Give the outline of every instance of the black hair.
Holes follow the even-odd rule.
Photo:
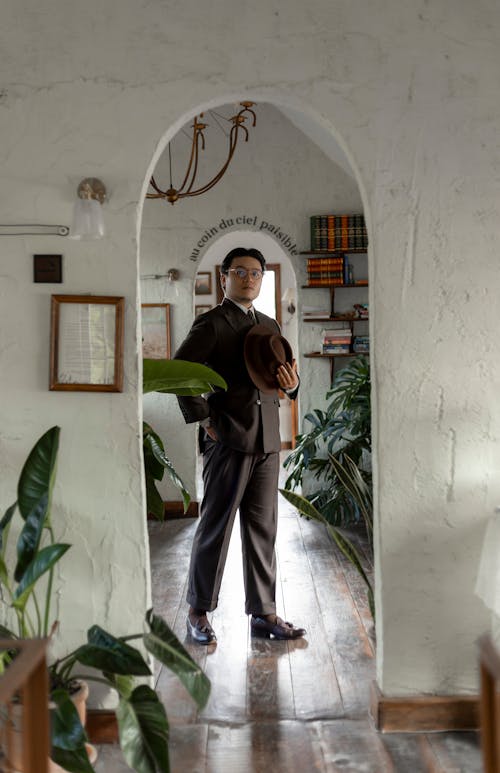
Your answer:
[[[238,247],[233,249],[227,254],[222,263],[220,270],[222,274],[227,274],[234,259],[248,256],[257,259],[260,263],[263,273],[265,270],[265,260],[262,254],[259,250],[252,248],[248,249],[242,247]]]

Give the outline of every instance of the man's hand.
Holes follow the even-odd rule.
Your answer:
[[[299,380],[297,374],[297,369],[296,360],[294,359],[291,364],[287,363],[278,367],[277,372],[277,380],[281,389],[285,391],[293,391],[298,386]]]
[[[216,442],[218,441],[218,437],[214,427],[210,426],[209,426],[205,428],[206,432],[212,440]]]

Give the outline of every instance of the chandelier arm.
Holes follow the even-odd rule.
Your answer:
[[[209,190],[216,185],[218,181],[222,178],[230,163],[234,154],[237,145],[238,137],[238,131],[241,126],[240,124],[234,124],[231,129],[230,134],[230,148],[227,160],[223,166],[215,176],[207,183],[203,186],[193,191],[190,189],[182,194],[180,195],[183,197],[199,195]]]
[[[192,141],[191,152],[188,166],[183,182],[177,190],[179,193],[183,190],[188,180],[191,173],[191,169],[194,161],[196,171],[198,160],[198,135],[203,132],[203,129],[200,130],[198,127],[198,118],[199,117],[195,116],[194,123],[194,129]]]
[[[189,184],[187,189],[182,193],[183,197],[188,196],[193,186],[195,181],[198,168],[199,156],[199,148],[198,144],[200,139],[197,136],[195,159],[195,161],[190,183]],[[204,149],[204,139],[203,134],[201,134],[202,144],[202,149]]]
[[[190,157],[186,173],[182,184],[178,190],[173,189],[172,181],[171,164],[170,165],[170,187],[169,191],[162,191],[152,175],[150,183],[156,193],[147,193],[145,198],[167,198],[172,205],[177,199],[200,195],[215,186],[225,173],[233,157],[239,138],[239,129],[243,128],[246,143],[249,138],[249,132],[244,123],[248,114],[252,117],[251,126],[256,126],[256,113],[251,109],[255,103],[248,101],[240,102],[241,108],[238,113],[229,120],[233,123],[229,135],[229,150],[227,158],[220,170],[209,182],[193,191],[199,163],[200,141],[202,150],[205,150],[205,142],[204,129],[208,126],[197,119],[203,117],[203,113],[194,118]],[[169,156],[170,154],[170,142],[169,144]]]
[[[146,198],[156,199],[157,198],[165,198],[165,194],[158,186],[155,180],[153,175],[150,180],[150,185],[158,192],[154,194],[152,193],[148,193],[146,194]]]

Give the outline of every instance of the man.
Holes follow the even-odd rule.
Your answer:
[[[203,454],[204,493],[200,520],[193,543],[187,598],[189,606],[186,629],[194,641],[205,645],[217,640],[206,613],[216,608],[228,547],[236,510],[240,511],[246,606],[246,613],[252,615],[251,626],[253,634],[284,639],[293,639],[304,635],[305,631],[277,617],[275,602],[276,574],[275,544],[277,525],[277,493],[280,443],[278,385],[292,398],[296,397],[299,381],[294,360],[278,365],[275,386],[269,390],[259,389],[251,379],[245,361],[245,339],[255,323],[279,343],[279,326],[275,320],[253,309],[252,302],[259,296],[265,264],[263,255],[256,249],[234,248],[225,258],[221,267],[221,282],[225,297],[223,303],[196,319],[187,337],[176,353],[175,358],[206,364],[225,378],[229,389],[216,391],[206,397],[178,397],[186,423],[200,421],[200,448]]]

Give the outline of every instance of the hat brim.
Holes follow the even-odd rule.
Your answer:
[[[245,338],[244,347],[244,353],[245,363],[252,382],[261,391],[268,394],[276,392],[279,388],[276,373],[278,367],[286,362],[291,364],[293,360],[293,353],[290,344],[284,337],[262,324],[257,324],[250,328]]]

